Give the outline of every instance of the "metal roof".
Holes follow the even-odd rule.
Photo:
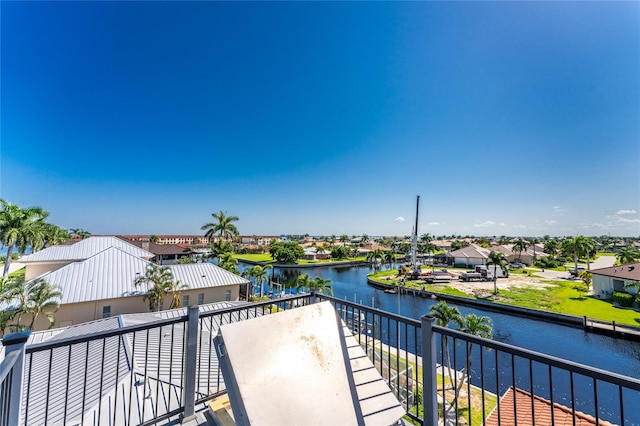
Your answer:
[[[30,373],[27,363],[24,374],[23,408],[27,406],[26,395],[29,387],[28,425],[44,425],[45,415],[49,424],[63,424],[66,401],[67,411],[66,424],[106,424],[111,425],[140,424],[177,408],[182,395],[183,361],[185,326],[183,322],[142,331],[125,333],[121,335],[54,349],[52,353],[48,350],[37,352],[25,360],[34,366]],[[32,333],[28,345],[44,341],[91,334],[101,331],[154,322],[160,319],[184,316],[187,311],[185,307],[177,310],[138,314],[129,314],[81,324],[61,329]],[[221,320],[218,315],[200,320],[199,355],[196,390],[200,396],[225,390],[224,380],[218,373],[218,358],[211,344],[213,334],[217,334]],[[240,306],[245,303],[219,302],[198,307],[202,313]],[[262,310],[250,310],[242,313],[242,319],[262,316]],[[230,317],[225,314],[222,323],[228,323]]]
[[[62,294],[61,304],[75,303],[140,295],[144,288],[136,288],[134,282],[137,277],[144,275],[150,262],[115,247],[111,247],[85,260],[72,263],[54,271],[48,272],[40,277],[49,283],[60,287]],[[191,289],[197,289],[242,284],[246,284],[247,280],[210,263],[195,263],[197,264],[174,265],[168,266],[174,274],[174,278],[187,285]]]
[[[248,280],[210,263],[204,262],[205,263],[185,264],[175,264],[169,266],[176,280],[180,280],[182,283],[186,284],[191,288],[206,288],[226,285],[245,284],[249,282]]]
[[[74,261],[87,259],[109,248],[114,247],[134,256],[141,258],[148,259],[152,258],[154,254],[148,251],[142,249],[126,241],[116,237],[110,236],[104,237],[90,237],[80,241],[72,245],[59,245],[50,247],[20,258],[20,263],[51,262]]]

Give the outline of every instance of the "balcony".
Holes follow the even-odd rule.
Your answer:
[[[616,374],[437,326],[427,315],[419,321],[321,295],[302,295],[242,306],[215,308],[204,306],[159,313],[160,318],[149,315],[131,315],[103,320],[61,330],[24,335],[16,334],[4,338],[5,351],[0,368],[0,425],[85,424],[99,425],[172,424],[193,419],[207,410],[208,403],[226,394],[225,382],[212,341],[220,326],[328,300],[408,414],[402,420],[407,423],[461,425],[512,425],[595,424],[640,425],[640,380]],[[305,413],[301,412],[290,424],[305,423]],[[250,366],[258,375],[263,365]]]

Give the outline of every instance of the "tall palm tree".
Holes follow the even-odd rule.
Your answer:
[[[505,271],[505,265],[507,264],[507,260],[505,256],[502,252],[491,251],[488,256],[487,265],[493,265],[494,294],[498,294],[497,285],[497,268],[499,265],[503,272]]]
[[[7,247],[7,255],[2,276],[7,276],[9,269],[12,255],[15,245],[20,253],[24,253],[28,246],[39,239],[40,228],[44,221],[48,217],[48,212],[39,207],[22,208],[3,199],[0,199],[0,242]]]
[[[490,318],[486,316],[478,316],[474,314],[467,314],[462,320],[459,327],[459,330],[465,333],[484,338],[489,339],[493,338],[493,333],[492,322]],[[459,396],[465,381],[465,375],[469,381],[470,380],[472,357],[472,350],[473,344],[470,342],[467,343],[466,366],[462,378],[458,384],[455,394],[454,404],[457,404],[457,399]]]
[[[331,285],[329,285],[332,279],[324,279],[320,276],[316,276],[315,278],[316,279],[309,283],[310,287],[311,285],[310,289],[316,290],[317,293],[323,293],[327,292],[329,295],[333,296],[333,290]]]
[[[362,234],[361,240],[361,244],[364,245],[365,245],[370,241],[370,237],[366,234]]]
[[[218,213],[211,213],[215,221],[207,223],[200,228],[206,231],[205,236],[211,239],[217,233],[221,239],[226,241],[239,234],[237,227],[233,223],[240,219],[236,216],[228,216],[226,212],[221,211]]]
[[[159,306],[167,292],[167,288],[173,288],[173,283],[174,279],[172,271],[168,266],[159,266],[150,262],[144,274],[137,277],[134,281],[134,285],[137,287],[143,285],[147,285],[147,291],[143,299],[149,301],[149,309],[154,312],[159,310]]]
[[[452,323],[460,327],[462,320],[461,315],[457,307],[449,306],[446,302],[442,301],[435,305],[432,305],[429,311],[429,316],[435,318],[436,325],[443,327],[449,327]],[[447,369],[451,386],[455,386],[455,380],[452,372],[450,354],[448,342],[448,336],[442,333],[442,344],[445,349],[445,362]]]
[[[635,262],[640,260],[640,250],[631,245],[627,245],[619,249],[617,255],[616,254],[617,263],[622,265]]]
[[[517,238],[514,242],[512,248],[514,251],[518,253],[518,261],[521,262],[521,255],[522,251],[526,251],[526,250],[529,246],[528,242],[525,240],[521,238]]]
[[[26,291],[27,297],[26,304],[26,312],[32,315],[31,323],[28,327],[31,331],[39,315],[42,315],[49,320],[49,328],[53,327],[55,320],[54,314],[58,310],[60,301],[62,297],[62,293],[59,287],[50,284],[42,278],[37,278],[26,284]]]
[[[583,256],[586,256],[587,260],[587,269],[590,270],[590,253],[595,250],[596,245],[593,239],[581,235],[564,240],[562,244],[562,250],[567,254],[573,255],[575,270],[577,274],[578,268],[578,259]]]

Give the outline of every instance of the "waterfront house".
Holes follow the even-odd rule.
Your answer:
[[[153,253],[138,247],[123,239],[114,237],[91,237],[71,245],[54,246],[21,258],[26,265],[25,279],[27,283],[31,280],[41,278],[51,285],[59,287],[62,294],[59,308],[55,315],[55,327],[62,327],[122,314],[147,312],[149,307],[143,296],[147,289],[143,286],[137,287],[133,284],[138,277],[144,276],[147,269],[152,263]],[[187,287],[178,292],[183,306],[198,305],[220,301],[239,301],[240,286],[248,284],[247,280],[208,262],[200,263],[167,266],[171,271],[175,280]],[[49,327],[48,319],[40,316],[34,325],[34,330],[39,330]],[[169,306],[169,296],[160,305],[160,310]]]
[[[625,287],[630,283],[634,281],[640,281],[640,262],[627,264],[592,270],[592,281],[594,296],[601,298],[610,298],[614,291],[636,293],[636,289],[632,287]]]
[[[158,244],[146,239],[127,240],[126,237],[118,237],[126,240],[136,246],[154,254],[154,257],[149,260],[159,265],[169,265],[173,264],[178,260],[185,257],[189,257],[192,255],[192,251],[184,245],[172,244]]]
[[[92,237],[84,239],[79,240],[73,244],[65,244],[52,246],[28,255],[22,257],[18,260],[26,266],[25,277],[27,281],[51,271],[61,268],[72,263],[85,260],[109,248],[116,248],[135,257],[142,259],[149,260],[153,258],[154,254],[137,246],[126,240],[111,236]]]
[[[472,267],[478,265],[485,265],[491,250],[470,243],[470,245],[446,254],[446,260],[449,265],[461,265],[465,267]]]

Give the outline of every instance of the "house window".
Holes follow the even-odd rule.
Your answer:
[[[103,306],[102,311],[102,318],[107,318],[111,316],[111,306],[109,305],[105,306]]]
[[[189,306],[189,295],[183,295],[182,298],[182,306],[185,307]]]
[[[231,301],[231,290],[226,290],[225,293],[225,301]]]
[[[204,293],[199,293],[198,296],[198,305],[200,305],[204,304],[204,295],[205,297]]]
[[[163,301],[160,301],[158,304],[158,311],[162,311],[163,309],[164,304]]]

